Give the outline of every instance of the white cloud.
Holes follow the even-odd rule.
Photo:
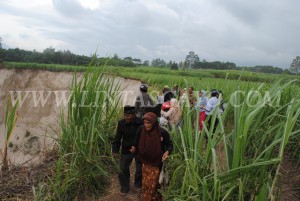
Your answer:
[[[300,14],[298,10],[300,2],[295,0],[287,0],[263,1],[255,0],[247,2],[239,0],[192,0],[188,1],[180,0],[153,1],[143,0],[31,0],[25,1],[19,0],[0,1],[0,26],[5,28],[0,28],[0,36],[5,44],[12,48],[17,47],[31,50],[35,49],[41,51],[51,45],[58,50],[69,50],[75,53],[89,55],[95,52],[99,44],[99,56],[113,55],[115,53],[122,57],[129,56],[146,60],[151,60],[155,58],[162,58],[167,61],[172,60],[178,61],[183,60],[190,50],[194,51],[200,58],[210,61],[218,60],[234,62],[238,65],[272,65],[282,67],[288,67],[294,57],[300,54],[300,42],[298,38],[300,34]]]
[[[92,9],[93,10],[99,8],[100,3],[99,0],[78,0],[81,6],[82,6],[86,8]]]

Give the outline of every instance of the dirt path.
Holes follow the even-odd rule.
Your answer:
[[[135,190],[133,186],[135,169],[135,164],[134,159],[130,167],[131,178],[130,187],[130,191],[127,196],[122,196],[120,192],[120,187],[118,179],[117,172],[111,179],[111,184],[108,190],[107,195],[97,201],[138,201],[142,201],[141,193],[141,189],[139,190]]]
[[[291,161],[288,155],[286,154],[285,154],[282,165],[281,169],[282,179],[282,186],[283,184],[282,191],[282,200],[285,201],[293,201],[300,200],[300,166],[297,167],[295,163]]]

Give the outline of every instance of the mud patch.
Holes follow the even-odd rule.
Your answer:
[[[23,147],[23,151],[25,155],[28,154],[34,156],[38,154],[39,154],[41,147],[40,140],[39,142],[39,137],[35,136],[34,136],[32,137],[31,137],[25,141]]]

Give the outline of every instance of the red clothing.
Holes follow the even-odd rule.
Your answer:
[[[201,111],[203,112],[200,112],[199,117],[199,123],[200,131],[202,131],[203,127],[203,123],[201,122],[204,122],[206,118],[206,114],[205,111]]]

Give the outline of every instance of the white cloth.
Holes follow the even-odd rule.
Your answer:
[[[214,97],[211,97],[208,101],[206,105],[205,110],[206,115],[211,115],[212,110],[217,106],[218,102],[218,98]]]
[[[157,99],[157,104],[163,104],[164,102],[164,96],[158,96]]]
[[[160,117],[159,122],[160,126],[166,126],[168,124],[168,120],[164,117],[162,117],[164,116]]]

